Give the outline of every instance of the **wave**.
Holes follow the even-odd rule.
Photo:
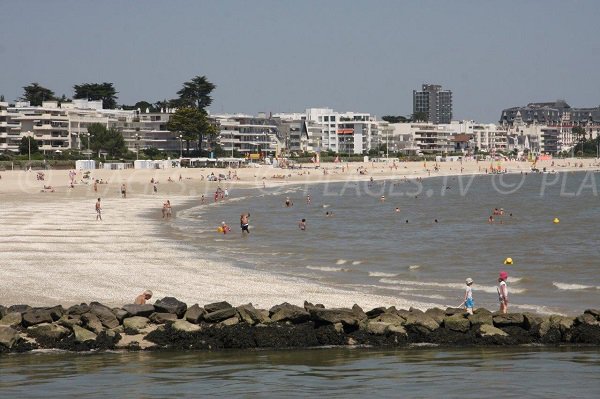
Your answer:
[[[397,274],[381,272],[370,272],[367,274],[371,277],[396,277],[397,275]]]
[[[594,286],[590,286],[578,284],[569,284],[565,283],[553,282],[553,285],[560,290],[583,290],[596,289],[600,289],[600,287]]]
[[[412,281],[383,278],[378,281],[385,284],[391,284],[411,286],[417,286],[427,288],[435,288],[433,287],[461,290],[466,286],[462,283],[448,283],[428,282]],[[473,285],[473,291],[475,292],[479,291],[489,293],[497,293],[496,286],[491,286]],[[509,290],[510,293],[522,293],[526,291],[525,289],[522,289],[510,287]]]
[[[311,265],[305,267],[308,269],[313,270],[317,270],[329,272],[347,272],[350,270],[348,269],[343,268],[339,268],[324,266],[309,266]]]
[[[340,259],[336,261],[336,265],[342,265],[347,263],[347,260],[341,259]]]
[[[415,270],[420,269],[421,266],[419,265],[411,265],[407,268],[410,270]]]
[[[362,264],[362,261],[354,261],[353,260],[352,265],[358,265]]]

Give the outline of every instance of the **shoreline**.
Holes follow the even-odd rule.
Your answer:
[[[426,308],[440,304],[404,300],[394,296],[366,294],[317,282],[306,283],[305,279],[246,269],[232,264],[193,258],[193,249],[182,251],[180,244],[155,234],[160,228],[160,204],[169,197],[173,203],[175,211],[192,206],[202,192],[209,193],[219,185],[232,188],[262,189],[262,177],[279,170],[269,168],[238,169],[242,181],[207,182],[198,179],[198,172],[209,173],[209,169],[188,169],[121,171],[98,171],[110,181],[95,193],[91,186],[77,184],[71,189],[59,184],[55,193],[33,192],[35,173],[17,172],[10,178],[1,171],[0,200],[8,204],[0,213],[7,229],[18,232],[0,239],[1,259],[5,265],[5,277],[0,285],[3,292],[3,303],[30,303],[34,305],[46,305],[57,302],[68,305],[84,301],[92,291],[98,300],[114,305],[125,302],[132,295],[149,287],[161,295],[172,292],[187,301],[195,297],[196,289],[205,292],[202,301],[225,299],[235,303],[245,303],[249,297],[259,301],[261,306],[269,306],[282,301],[300,301],[310,296],[329,306],[346,306],[350,299],[366,307],[384,303],[389,306]],[[346,176],[331,170],[327,178],[303,173],[280,182],[266,179],[269,189],[291,185],[363,182],[370,180],[386,180],[469,175],[452,173],[450,162],[438,173],[427,176],[420,163],[400,164],[415,174],[403,175],[376,167],[372,174],[360,175],[349,172]],[[92,207],[96,197],[101,195],[106,202],[105,216],[107,220],[101,224],[95,222]],[[121,200],[119,190],[121,182],[128,182],[129,198]],[[151,194],[150,178],[160,179],[158,195]],[[67,180],[67,171],[53,171],[49,177],[58,181],[61,175]],[[474,175],[487,175],[475,171],[476,163],[472,162],[467,169]],[[582,172],[596,167],[591,164],[585,169],[576,168],[571,171]],[[166,184],[167,176],[177,181]],[[181,182],[175,179],[180,174],[184,176]],[[365,166],[359,162],[351,166]],[[156,218],[151,217],[151,212],[156,212]],[[213,200],[207,194],[207,203]],[[228,281],[237,281],[232,287]]]

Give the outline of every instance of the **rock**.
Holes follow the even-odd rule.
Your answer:
[[[104,327],[109,328],[107,329],[115,328],[120,325],[119,321],[113,312],[111,308],[96,302],[92,302],[90,305],[90,312],[96,315]]]
[[[122,323],[123,319],[127,317],[129,315],[127,311],[123,309],[119,308],[114,308],[112,309],[111,309],[113,313],[119,322]]]
[[[585,314],[578,316],[575,321],[579,324],[598,325],[600,325],[600,321],[598,321],[594,315],[587,313],[583,313]]]
[[[184,314],[184,319],[191,323],[198,324],[199,324],[205,314],[207,313],[205,309],[201,307],[197,304],[194,304],[194,305],[188,308],[185,315]]]
[[[6,307],[2,305],[0,305],[0,319],[6,314],[7,314],[8,311]]]
[[[520,327],[524,326],[524,318],[523,314],[517,313],[508,313],[506,314],[495,314],[493,317],[493,322],[494,326],[499,327],[503,327],[516,326]]]
[[[437,322],[440,325],[446,316],[446,315],[445,311],[439,308],[433,308],[425,310],[425,314],[427,315]]]
[[[457,314],[461,314],[465,313],[465,309],[463,308],[456,308],[448,307],[447,309],[446,307],[445,314],[447,316],[451,316]]]
[[[600,321],[600,309],[586,309],[584,312],[584,314],[589,314],[595,317],[596,319],[596,320]]]
[[[103,326],[98,317],[94,314],[90,312],[81,315],[81,320],[83,321],[83,325],[88,329],[92,331],[96,334],[100,334],[104,330]]]
[[[51,316],[54,322],[58,320],[63,316],[65,312],[64,308],[60,305],[58,305],[47,309],[50,313]]]
[[[294,305],[287,303],[275,306],[269,310],[270,318],[273,322],[291,321],[294,324],[304,323],[310,319],[310,314],[304,309]]]
[[[352,310],[359,320],[364,320],[368,318],[368,317],[361,307],[357,304],[354,304],[352,308]]]
[[[311,308],[309,312],[312,320],[318,322],[332,324],[341,323],[347,326],[357,326],[360,321],[359,317],[355,311],[350,309],[341,308],[335,309],[329,309]]]
[[[561,316],[555,315],[550,316],[550,321],[551,327],[558,328],[562,334],[564,334],[573,326],[574,322],[575,319],[570,317]]]
[[[248,304],[237,307],[237,311],[242,321],[250,325],[254,325],[263,322],[263,316],[260,311],[254,308],[252,304]]]
[[[172,328],[175,330],[183,332],[196,332],[201,330],[201,328],[199,325],[193,324],[185,320],[177,320],[172,324]]]
[[[62,326],[66,327],[70,329],[75,325],[81,326],[82,324],[81,316],[79,315],[69,314],[65,314],[59,319],[57,323]]]
[[[473,326],[479,326],[485,324],[489,325],[493,325],[493,320],[491,312],[474,312],[474,314],[470,315],[467,316],[468,319]]]
[[[386,308],[384,307],[379,307],[375,308],[366,312],[367,316],[370,318],[374,318],[381,314],[386,312]]]
[[[53,320],[51,312],[46,309],[32,309],[22,314],[23,319],[22,323],[24,327],[27,327],[43,323],[51,323],[55,320]]]
[[[75,305],[68,308],[66,312],[68,314],[77,315],[81,315],[90,312],[90,308],[87,304],[83,303],[79,304],[81,305]]]
[[[406,330],[403,326],[395,325],[392,324],[388,326],[388,332],[396,334],[407,336],[407,334]]]
[[[409,310],[410,313],[420,314],[424,314],[425,313],[421,310],[413,307],[410,307]]]
[[[531,313],[526,312],[528,313],[523,313],[524,321],[523,326],[526,330],[531,331],[537,331],[544,320],[544,318],[538,315]]]
[[[367,332],[371,334],[378,335],[385,335],[390,325],[389,323],[370,321],[367,325]]]
[[[422,334],[428,334],[439,328],[439,324],[435,320],[426,314],[410,313],[408,314],[404,327],[406,328]]]
[[[204,320],[211,323],[219,322],[230,318],[237,315],[237,310],[232,307],[230,308],[226,308],[212,312],[213,313],[208,313],[203,316]]]
[[[223,326],[230,326],[235,325],[239,323],[239,319],[237,315],[236,313],[236,315],[232,317],[222,321],[219,324]]]
[[[335,323],[334,326],[335,331],[339,334],[345,333],[344,332],[343,323]]]
[[[35,338],[42,338],[54,340],[60,340],[70,334],[70,330],[60,325],[47,323],[42,323],[37,325],[29,327],[27,330],[27,334]]]
[[[500,329],[488,324],[483,324],[479,326],[478,332],[478,336],[482,337],[495,336],[507,336],[509,335]]]
[[[478,308],[474,310],[474,314],[479,314],[492,315],[493,313],[487,309],[483,308]]]
[[[455,315],[445,317],[443,323],[444,323],[444,327],[453,331],[461,332],[463,333],[467,332],[470,328],[471,324],[469,319],[465,318],[463,314],[453,314]]]
[[[18,331],[7,325],[0,325],[0,345],[1,345],[9,349],[11,349],[15,343],[19,340],[20,337]]]
[[[156,311],[154,305],[150,304],[136,305],[138,304],[127,304],[121,308],[126,311],[128,315],[127,317],[140,316],[145,317],[149,316]]]
[[[379,315],[375,318],[373,320],[377,322],[382,322],[397,326],[402,326],[406,321],[407,320],[398,315],[393,313],[384,313]]]
[[[212,313],[221,310],[232,308],[232,305],[225,301],[221,301],[223,302],[218,302],[205,305],[204,308],[205,309],[207,313]]]
[[[303,306],[305,310],[309,311],[310,308],[314,308],[315,306],[315,305],[305,300]]]
[[[410,316],[411,316],[411,312],[408,312],[410,311],[403,309],[399,309],[401,310],[393,310],[395,311],[391,314],[395,314],[406,319]]]
[[[22,322],[22,317],[21,313],[17,312],[10,312],[6,314],[0,320],[0,326],[6,326],[15,327],[21,324]]]
[[[76,342],[80,342],[81,343],[89,341],[92,341],[96,340],[97,336],[96,334],[86,329],[76,325],[74,327],[73,325],[73,330],[75,337]]]
[[[32,310],[32,307],[28,305],[22,305],[24,304],[20,305],[13,305],[8,307],[7,312],[8,313],[12,313],[14,312],[22,314],[30,310]]]
[[[153,313],[149,318],[151,322],[152,322],[156,324],[163,324],[167,322],[172,322],[177,320],[178,319],[176,314],[168,313]]]
[[[135,331],[136,333],[140,330],[145,328],[149,322],[149,319],[144,317],[138,316],[134,316],[129,318],[125,318],[123,321],[123,326],[125,331],[130,330]]]
[[[154,306],[156,310],[156,312],[161,313],[167,313],[176,314],[178,318],[182,318],[185,314],[187,309],[187,304],[178,300],[173,297],[165,297],[155,302]]]
[[[155,348],[157,345],[144,339],[145,335],[143,334],[139,334],[135,335],[130,335],[122,336],[118,343],[116,345],[116,349],[142,349],[142,350],[146,349]]]

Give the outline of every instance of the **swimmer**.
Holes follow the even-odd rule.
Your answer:
[[[400,212],[400,208],[398,207],[396,207],[395,210],[395,212],[398,212],[396,213]]]
[[[306,230],[306,219],[303,218],[299,223],[299,226],[300,230]]]
[[[242,235],[247,234],[249,234],[249,220],[250,214],[248,213],[242,213],[240,217],[240,225],[242,233]]]
[[[488,223],[492,224],[493,222],[494,224],[494,220],[493,216],[490,215],[488,219]]]
[[[380,199],[381,203],[384,203],[385,201],[385,197],[383,194]]]
[[[223,234],[228,234],[226,233],[230,231],[230,227],[224,222],[226,221],[222,221],[220,228],[220,229]]]
[[[293,204],[288,196],[287,198],[286,196],[285,205],[287,207],[291,207]]]
[[[307,204],[311,204],[311,199],[310,195],[311,194],[307,195],[306,202]]]
[[[438,223],[438,219],[434,219],[434,222],[437,223]]]

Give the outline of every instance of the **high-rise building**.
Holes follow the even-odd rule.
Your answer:
[[[422,91],[413,90],[413,114],[424,113],[427,115],[427,121],[436,124],[446,124],[451,122],[452,118],[452,91],[448,90],[442,90],[442,85],[422,84]]]

